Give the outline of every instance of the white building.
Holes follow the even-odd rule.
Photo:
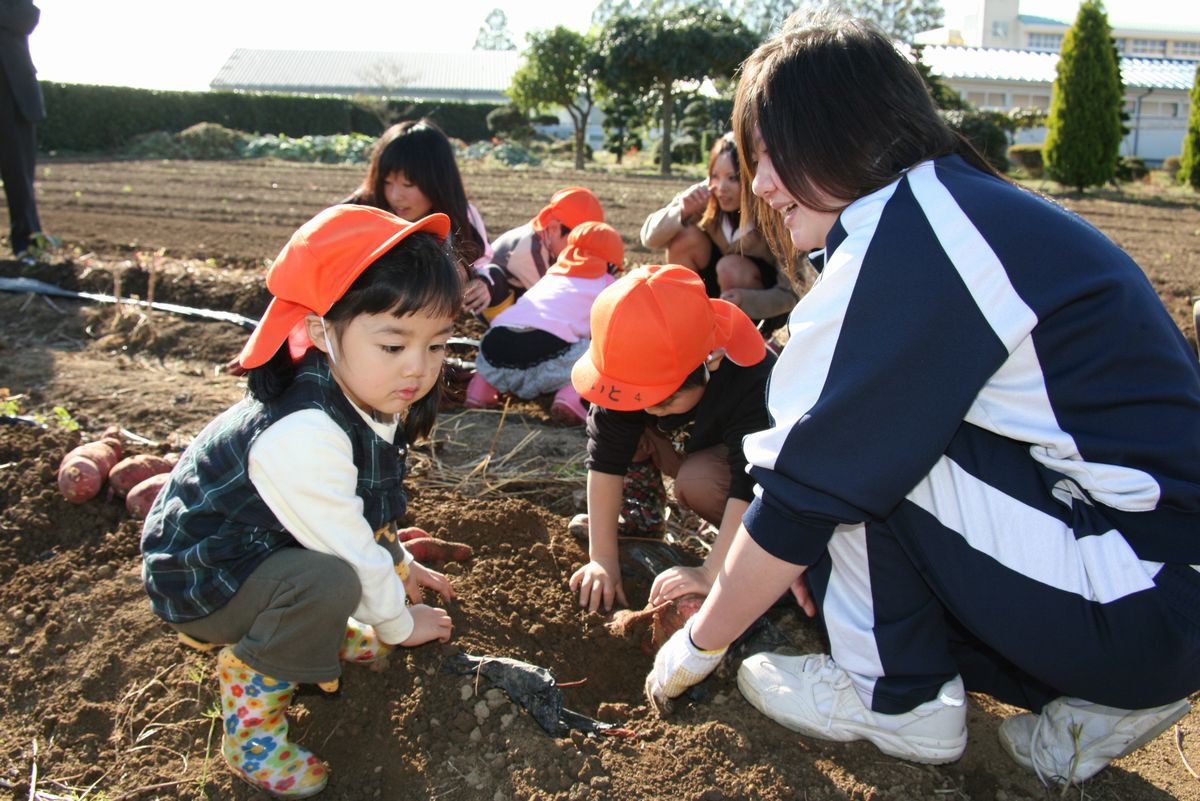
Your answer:
[[[1018,14],[1018,0],[980,0],[959,27],[947,27],[919,34],[914,40],[923,46],[922,59],[943,82],[978,109],[1006,111],[1018,107],[1049,108],[1062,39],[1072,23]],[[1130,132],[1122,142],[1121,155],[1141,157],[1153,166],[1181,152],[1190,106],[1190,94],[1200,56],[1200,29],[1163,30],[1113,26],[1114,37],[1122,53],[1120,65]],[[1041,143],[1045,136],[1045,128],[1022,131],[1016,141],[1023,143]]]

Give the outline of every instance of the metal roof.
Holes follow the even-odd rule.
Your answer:
[[[477,50],[455,53],[446,53],[265,50],[239,48],[234,51],[210,84],[211,89],[316,94],[383,94],[397,96],[499,98],[509,87],[519,59],[518,52]]]
[[[945,45],[925,45],[920,59],[939,77],[949,79],[1052,84],[1055,79],[1059,54],[1038,51]],[[1121,57],[1121,73],[1126,87],[1190,91],[1195,77],[1197,61],[1153,58]]]

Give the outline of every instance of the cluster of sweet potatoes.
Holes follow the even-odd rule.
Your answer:
[[[118,428],[109,428],[98,440],[77,446],[64,456],[58,471],[58,485],[63,498],[72,503],[83,503],[98,496],[107,482],[111,496],[124,497],[127,511],[134,517],[144,519],[175,463],[172,458],[146,454],[125,456]]]
[[[648,604],[642,610],[621,610],[614,614],[612,620],[604,625],[614,635],[636,641],[646,655],[653,656],[666,641],[685,624],[687,620],[698,612],[703,603],[705,596],[697,594],[689,594],[655,606]]]

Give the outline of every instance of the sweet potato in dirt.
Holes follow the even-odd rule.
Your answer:
[[[423,529],[416,527],[407,527],[398,530],[397,535],[398,541],[406,543],[415,539],[428,538],[430,535]]]
[[[701,608],[705,595],[690,594],[655,606],[648,604],[642,610],[621,610],[614,614],[612,619],[604,627],[616,636],[636,640],[647,655],[652,655]]]
[[[110,472],[120,458],[120,448],[119,441],[115,446],[107,441],[98,441],[80,445],[67,453],[60,464],[57,477],[60,491],[65,499],[73,503],[82,503],[95,497],[100,491]]]
[[[147,515],[157,496],[169,478],[169,473],[164,472],[150,476],[131,489],[126,496],[126,508],[131,516],[143,520]]]
[[[410,539],[405,542],[405,547],[413,556],[415,560],[423,564],[452,561],[467,561],[473,557],[473,549],[468,545],[444,540],[427,536]]]
[[[108,477],[110,486],[118,496],[124,497],[137,485],[151,476],[168,472],[172,469],[172,463],[163,457],[147,454],[140,454],[124,458],[113,467]]]

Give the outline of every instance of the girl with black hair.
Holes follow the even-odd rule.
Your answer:
[[[435,213],[445,214],[451,220],[451,243],[458,262],[463,271],[464,287],[463,311],[470,313],[481,312],[489,304],[490,288],[487,267],[492,263],[493,253],[482,217],[476,207],[468,201],[451,142],[441,129],[429,119],[398,122],[386,130],[375,144],[367,173],[356,191],[342,202],[374,206],[411,221]]]
[[[438,213],[411,223],[372,207],[344,205],[326,209],[296,231],[266,276],[273,300],[238,358],[248,372],[249,396],[213,420],[185,451],[146,518],[142,535],[143,577],[155,613],[174,627],[188,644],[221,649],[217,660],[224,729],[222,754],[234,774],[279,798],[306,797],[322,790],[328,777],[324,762],[289,739],[285,713],[300,682],[336,689],[342,662],[371,662],[393,645],[413,646],[451,636],[448,613],[422,603],[422,587],[449,599],[454,593],[446,577],[413,561],[397,538],[395,523],[406,514],[405,445],[432,428],[446,347],[461,301],[461,279],[444,244],[451,221]]]

